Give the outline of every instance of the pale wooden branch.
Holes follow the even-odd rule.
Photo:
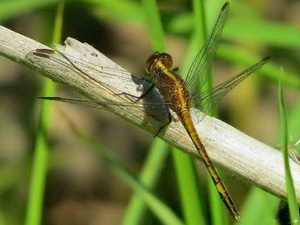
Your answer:
[[[152,116],[144,110],[140,108],[109,108],[109,103],[114,102],[126,101],[124,97],[115,94],[125,92],[137,96],[141,95],[140,84],[147,85],[138,79],[132,79],[129,72],[119,72],[118,83],[113,75],[101,74],[101,67],[121,68],[92,47],[70,38],[65,41],[65,47],[59,46],[60,51],[73,56],[90,63],[82,64],[75,62],[77,69],[59,54],[55,54],[50,58],[34,56],[31,51],[40,48],[49,48],[39,43],[3,27],[0,27],[0,54],[17,62],[23,64],[41,72],[49,78],[72,87],[90,99],[97,101],[104,105],[110,110],[134,124],[152,133],[156,132],[158,128],[162,123],[156,119],[158,115]],[[284,167],[282,156],[279,151],[260,142],[252,138],[221,121],[207,116],[202,122],[197,125],[197,130],[207,149],[210,156],[215,164],[235,174],[242,179],[280,197],[286,198]],[[160,138],[181,149],[186,153],[198,158],[199,157],[194,146],[181,125],[179,121],[170,124],[166,130],[160,134]],[[298,201],[300,204],[300,166],[290,160]],[[150,101],[157,100],[157,96],[152,93]],[[91,67],[91,64],[97,64],[98,66]]]

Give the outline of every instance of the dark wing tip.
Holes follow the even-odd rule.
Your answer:
[[[223,5],[222,10],[222,11],[226,9],[224,8],[228,8],[229,6],[229,2],[227,2]]]
[[[263,57],[262,61],[269,61],[272,57],[273,56],[268,56],[264,58]]]
[[[61,98],[59,97],[37,97],[38,99],[49,100],[55,100],[53,101],[57,100],[61,100]]]

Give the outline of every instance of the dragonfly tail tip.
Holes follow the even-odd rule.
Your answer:
[[[239,215],[235,215],[234,218],[236,222],[241,223],[241,219]]]
[[[229,2],[225,2],[225,3],[222,8],[222,10],[223,10],[228,7],[229,7]]]
[[[263,57],[263,61],[269,61],[272,57],[273,56],[268,56],[264,58]]]

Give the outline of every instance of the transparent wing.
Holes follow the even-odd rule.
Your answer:
[[[216,106],[219,101],[231,90],[235,87],[245,79],[251,74],[262,67],[265,64],[269,61],[271,57],[266,57],[259,62],[244,71],[239,74],[215,87],[211,90],[206,91],[201,94],[200,98],[201,99],[197,98],[194,100],[196,108],[200,108],[202,112],[206,113],[207,115],[211,110],[212,108]]]
[[[227,1],[222,8],[218,18],[208,39],[205,44],[196,57],[193,62],[189,70],[187,75],[186,82],[192,92],[195,84],[195,80],[197,77],[197,83],[202,87],[205,83],[207,79],[208,74],[210,74],[212,66],[220,40],[221,36],[227,17],[229,9],[229,4]]]
[[[138,108],[146,112],[146,114],[155,118],[164,123],[169,120],[169,106],[170,104],[162,102],[153,103],[133,102],[110,102],[106,103],[89,100],[79,99],[73,99],[57,97],[39,97],[39,99],[46,100],[68,103],[86,107],[107,110],[115,111],[116,112],[121,110],[125,112],[129,112],[131,107],[132,108]]]
[[[103,80],[103,75],[110,81],[104,84],[108,85],[110,84],[116,86],[120,83],[130,83],[134,82],[138,84],[145,82],[150,83],[149,76],[141,75],[136,75],[131,73],[114,63],[109,59],[98,54],[92,54],[88,56],[89,61],[83,60],[81,54],[75,54],[71,55],[50,49],[36,49],[26,56],[27,58],[38,57],[49,58],[47,59],[52,60],[57,63],[62,64],[66,66],[66,70],[70,69],[75,70],[80,73],[90,77],[96,81],[100,83],[100,80]],[[103,66],[107,64],[111,66]]]
[[[169,108],[167,107],[171,104],[167,103],[152,103],[132,102],[133,103],[127,102],[112,102],[106,103],[89,100],[79,99],[75,99],[56,97],[38,97],[38,99],[55,101],[67,103],[74,104],[91,108],[103,109],[124,108],[137,108],[150,109],[159,110]]]
[[[139,96],[129,94],[132,88],[137,88],[132,84],[141,82],[141,81],[135,82],[133,75],[120,67],[107,58],[100,57],[99,59],[103,58],[104,62],[97,62],[98,58],[94,59],[98,55],[93,55],[89,56],[90,62],[81,59],[81,55],[70,55],[50,49],[37,49],[30,55],[30,57],[34,56],[46,58],[54,61],[60,64],[64,65],[63,69],[70,69],[82,74],[84,76],[90,77],[101,85],[109,86],[117,82],[128,82],[125,88],[131,89],[127,92],[114,93],[121,98],[119,99],[122,101],[123,97],[128,97],[127,100],[132,99],[136,101],[129,102],[100,102],[89,100],[69,99],[57,97],[39,97],[42,99],[69,103],[87,107],[117,111],[118,109],[131,110],[127,108],[141,108],[150,115],[160,114],[168,111],[169,103],[163,102],[160,95],[159,96],[157,91],[152,92],[151,95],[147,95],[142,101],[138,101],[138,99],[131,97],[141,97]],[[148,90],[150,85],[146,81],[141,84],[149,86],[144,86],[144,90]],[[110,65],[106,67],[100,65]],[[140,77],[136,77],[138,80]]]

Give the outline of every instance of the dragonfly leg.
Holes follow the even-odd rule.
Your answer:
[[[129,96],[133,98],[135,98],[138,100],[136,101],[143,99],[148,93],[149,95],[149,92],[153,89],[155,85],[153,84],[140,96],[135,96],[124,92],[116,94],[116,95],[120,96],[122,95]]]
[[[153,135],[153,138],[156,138],[163,129],[169,125],[172,121],[172,116],[170,111],[169,110],[167,111],[168,115],[168,122],[160,127],[156,134]]]

